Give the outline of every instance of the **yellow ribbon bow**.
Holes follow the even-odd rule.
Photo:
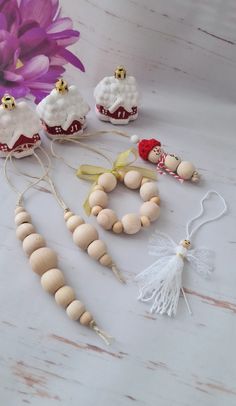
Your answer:
[[[82,179],[88,180],[94,182],[88,196],[85,201],[83,205],[85,211],[87,215],[90,215],[91,209],[89,203],[89,197],[92,192],[94,187],[97,183],[99,176],[105,173],[111,173],[118,178],[120,177],[119,171],[125,172],[125,173],[131,170],[135,170],[139,172],[142,176],[153,180],[157,180],[157,175],[156,171],[148,169],[142,167],[138,167],[131,165],[137,158],[138,155],[136,149],[131,148],[119,154],[113,164],[112,168],[108,169],[103,167],[90,165],[81,165],[78,169],[76,173],[77,176]],[[134,155],[134,159],[130,160],[128,159],[132,153]]]

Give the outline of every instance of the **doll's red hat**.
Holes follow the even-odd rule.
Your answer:
[[[156,146],[161,146],[161,142],[155,139],[144,139],[140,141],[138,147],[140,157],[145,160],[148,160],[148,156],[151,150]]]

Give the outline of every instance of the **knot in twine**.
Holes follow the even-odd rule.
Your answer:
[[[76,174],[80,179],[84,179],[93,182],[92,186],[88,195],[83,205],[85,211],[87,215],[91,215],[91,209],[89,205],[89,197],[97,183],[99,176],[105,173],[112,173],[118,180],[120,177],[120,171],[127,173],[132,170],[138,171],[142,176],[153,180],[157,180],[157,175],[155,171],[141,167],[137,167],[132,165],[133,161],[134,163],[138,156],[136,149],[131,148],[119,154],[110,169],[98,166],[90,165],[81,165],[77,170]],[[129,158],[132,153],[134,158],[130,160]]]

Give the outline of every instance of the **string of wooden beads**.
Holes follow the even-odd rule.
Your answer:
[[[124,283],[125,281],[116,267],[112,259],[108,254],[106,244],[101,240],[99,238],[98,232],[94,226],[85,222],[81,216],[75,214],[67,208],[64,215],[64,218],[68,229],[73,235],[73,240],[76,245],[84,251],[87,251],[88,255],[95,260],[100,262],[101,265],[106,267],[112,270],[112,271],[120,282]]]
[[[23,250],[29,258],[29,260],[32,270],[40,276],[42,288],[49,293],[55,295],[55,299],[56,303],[65,309],[68,316],[71,320],[79,321],[81,325],[86,326],[91,328],[108,343],[107,339],[103,332],[98,328],[91,313],[86,310],[85,306],[81,301],[77,299],[73,288],[65,284],[65,279],[62,271],[58,267],[58,261],[57,254],[51,249],[47,247],[44,238],[36,232],[34,227],[31,223],[31,216],[26,211],[23,206],[16,206],[15,213],[16,235],[19,240],[22,241]]]
[[[96,216],[98,224],[102,226],[106,230],[111,230],[115,233],[118,234],[123,232],[127,234],[136,234],[142,227],[145,228],[158,219],[160,214],[160,200],[159,193],[156,182],[142,176],[140,172],[135,170],[131,170],[127,172],[119,171],[119,176],[117,177],[111,173],[104,173],[98,177],[97,183],[90,195],[88,200],[92,215]],[[114,190],[117,185],[117,181],[123,182],[126,187],[132,190],[139,189],[140,197],[144,202],[140,208],[139,214],[131,213],[124,215],[120,221],[115,212],[107,207],[108,205],[108,193]]]

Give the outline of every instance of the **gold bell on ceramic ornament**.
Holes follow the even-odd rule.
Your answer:
[[[1,100],[3,108],[5,109],[12,110],[16,107],[15,101],[14,97],[8,94],[5,94]]]
[[[68,85],[66,81],[62,78],[60,79],[56,82],[55,87],[58,92],[63,94],[67,92],[68,90]]]
[[[122,66],[118,66],[115,70],[114,75],[116,79],[120,79],[122,80],[126,78],[126,69]]]

